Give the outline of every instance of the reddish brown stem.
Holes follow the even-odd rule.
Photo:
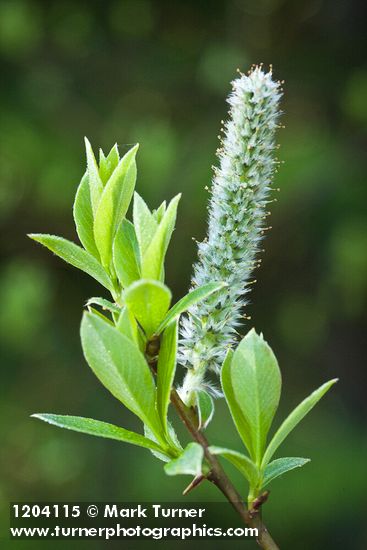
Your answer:
[[[211,454],[209,450],[209,443],[202,431],[198,429],[197,417],[195,411],[185,405],[174,388],[171,392],[171,401],[181,419],[187,428],[194,440],[202,446],[207,460],[211,469],[206,478],[211,481],[218,487],[236,511],[241,517],[245,524],[252,528],[256,528],[258,533],[257,540],[259,546],[265,550],[279,550],[279,548],[272,538],[262,520],[259,511],[254,514],[248,511],[243,502],[241,497],[225,473],[216,456]]]

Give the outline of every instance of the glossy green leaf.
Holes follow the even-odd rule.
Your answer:
[[[178,203],[180,199],[181,195],[179,194],[171,201],[157,229],[146,250],[142,255],[141,262],[141,269],[142,277],[160,280],[162,276],[165,256],[175,225]]]
[[[228,461],[234,465],[249,482],[252,486],[256,486],[258,482],[259,478],[259,473],[257,468],[254,462],[250,458],[243,454],[233,450],[216,446],[210,446],[209,449],[210,453],[214,455],[221,455]]]
[[[74,243],[71,242],[63,238],[46,234],[28,234],[29,237],[49,249],[66,262],[83,271],[95,279],[106,288],[111,291],[112,289],[112,284],[108,276],[103,268],[94,256]]]
[[[113,244],[113,258],[115,270],[118,278],[122,286],[125,288],[141,277],[140,266],[140,257],[139,246],[134,227],[132,223],[125,219],[124,218],[118,229]]]
[[[137,238],[138,240],[141,256],[144,254],[150,243],[158,227],[158,224],[154,215],[150,211],[144,200],[140,196],[136,191],[134,195],[133,212],[133,220]]]
[[[85,357],[92,370],[106,388],[130,410],[140,418],[156,435],[161,436],[161,424],[155,407],[156,399],[156,390],[151,372],[144,357],[133,342],[118,330],[94,315],[89,313],[84,313],[81,328],[82,345]]]
[[[106,310],[112,313],[115,313],[120,314],[121,310],[121,308],[114,303],[110,301],[100,297],[92,297],[91,299],[90,297],[86,303],[87,307],[91,305],[96,305],[100,306],[103,310]]]
[[[93,226],[94,222],[93,213],[90,195],[90,191],[88,177],[87,173],[86,173],[79,184],[75,198],[73,209],[73,214],[78,236],[84,248],[98,260],[100,259],[99,253],[95,244]]]
[[[263,458],[262,465],[263,467],[267,465],[277,449],[287,436],[310,411],[330,388],[339,380],[337,379],[333,379],[325,383],[299,404],[284,421],[274,435],[267,448]]]
[[[231,370],[231,364],[233,357],[233,351],[229,349],[224,360],[221,371],[221,385],[233,420],[237,430],[244,444],[252,457],[254,453],[252,443],[250,436],[250,427],[235,397],[232,383]]]
[[[140,324],[148,337],[152,336],[156,331],[166,314],[170,305],[171,297],[171,292],[165,285],[157,281],[151,280],[141,279],[128,287],[124,293],[123,298],[127,306]]]
[[[103,185],[105,185],[111,176],[117,166],[120,159],[119,156],[118,147],[116,143],[112,148],[106,158],[101,148],[100,150],[99,169],[99,174],[102,181]]]
[[[88,418],[67,415],[45,414],[33,414],[32,417],[37,418],[55,426],[95,436],[121,441],[142,447],[162,453],[163,451],[157,443],[148,438],[134,432],[129,431],[123,428],[104,422]]]
[[[112,244],[117,231],[128,209],[134,190],[136,179],[136,165],[135,158],[138,148],[138,144],[128,151],[120,161],[107,183],[101,196],[95,216],[94,227],[94,234],[95,242],[100,254],[102,263],[105,267],[109,267],[112,257]]]
[[[170,395],[174,378],[176,366],[177,345],[178,335],[178,323],[177,319],[168,326],[161,337],[160,348],[157,367],[157,409],[166,433],[168,429],[167,418],[168,409],[170,401]]]
[[[231,377],[234,396],[247,422],[252,452],[251,456],[256,463],[260,464],[266,443],[266,438],[279,402],[281,390],[281,376],[277,361],[271,349],[264,339],[252,329],[242,340],[234,353],[231,365]]]
[[[210,295],[215,292],[226,286],[226,283],[213,282],[201,286],[195,289],[190,292],[176,303],[168,312],[166,316],[157,330],[158,333],[165,329],[166,326],[176,317],[180,315],[192,306],[197,303],[203,300]]]
[[[179,457],[168,462],[164,467],[166,474],[170,476],[185,474],[196,476],[200,475],[202,471],[202,464],[204,456],[203,448],[197,442],[191,442],[187,446]]]
[[[297,457],[286,457],[277,459],[271,462],[266,466],[262,483],[262,488],[268,484],[274,479],[295,468],[301,467],[310,461],[310,459],[303,458]]]
[[[90,194],[92,209],[94,216],[95,216],[99,203],[103,190],[103,184],[99,174],[99,169],[89,140],[85,136],[85,142],[87,161],[87,167],[88,179],[90,190]]]
[[[207,392],[203,390],[196,391],[196,403],[198,414],[199,425],[199,429],[205,430],[211,421],[213,417],[214,413],[214,400]]]

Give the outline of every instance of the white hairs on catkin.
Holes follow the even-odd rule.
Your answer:
[[[246,296],[250,289],[252,273],[257,264],[256,256],[266,227],[267,207],[271,185],[277,162],[274,157],[275,148],[275,132],[278,127],[279,103],[282,94],[279,82],[273,81],[271,72],[264,72],[261,67],[256,67],[247,75],[242,75],[232,82],[233,90],[228,99],[230,107],[229,118],[224,125],[224,136],[218,154],[219,166],[214,172],[209,209],[208,237],[198,245],[198,262],[194,265],[193,286],[201,285],[214,281],[224,281],[229,285],[191,308],[181,322],[181,337],[179,349],[179,362],[188,368],[180,393],[186,404],[193,404],[196,390],[204,389],[213,390],[205,380],[205,374],[208,369],[218,373],[228,349],[236,340],[237,330],[243,317],[243,308],[248,302]]]

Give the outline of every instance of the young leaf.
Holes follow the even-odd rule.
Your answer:
[[[112,256],[112,244],[118,228],[126,214],[133,194],[136,180],[136,165],[135,158],[138,148],[138,144],[128,151],[120,161],[107,183],[101,196],[95,216],[94,227],[94,234],[95,242],[100,254],[102,263],[105,267],[109,267]]]
[[[123,298],[128,308],[133,314],[144,330],[148,338],[154,334],[167,312],[171,301],[171,292],[165,285],[157,281],[141,279],[132,284],[125,290]]]
[[[157,408],[166,434],[168,433],[167,416],[168,408],[170,400],[170,395],[175,373],[176,365],[177,344],[178,334],[178,323],[177,320],[167,327],[161,338],[160,348],[157,367]]]
[[[204,430],[208,426],[212,419],[214,414],[214,403],[213,399],[205,390],[200,390],[196,392],[196,404],[198,412],[199,425],[199,429]]]
[[[257,468],[253,461],[250,458],[243,454],[229,449],[215,446],[210,446],[209,449],[210,453],[214,455],[220,455],[233,464],[249,482],[252,486],[256,486],[258,482],[259,478],[259,473]]]
[[[265,470],[262,484],[262,488],[269,484],[272,480],[297,467],[301,467],[310,461],[310,459],[295,457],[288,457],[284,458],[280,458],[273,461],[266,466]]]
[[[233,420],[237,430],[244,444],[248,450],[251,456],[254,456],[254,452],[250,435],[250,428],[248,422],[236,400],[233,389],[231,373],[231,364],[233,357],[233,351],[229,349],[222,366],[221,373],[221,385]]]
[[[77,190],[73,207],[73,214],[78,236],[84,248],[98,260],[100,259],[99,253],[95,244],[94,238],[93,227],[94,220],[90,195],[90,190],[87,172],[83,177],[79,185]]]
[[[125,288],[140,278],[140,258],[139,247],[134,227],[132,223],[125,219],[124,218],[118,229],[113,244],[113,259],[115,270],[121,285]]]
[[[139,245],[141,256],[144,254],[150,243],[158,227],[158,223],[146,204],[139,194],[135,192],[134,196],[133,211],[133,221]]]
[[[103,184],[105,186],[110,177],[117,166],[120,159],[119,157],[118,147],[116,143],[112,148],[106,158],[101,148],[100,150],[99,169],[99,174]]]
[[[153,216],[157,222],[159,224],[161,221],[166,210],[166,201],[163,201],[159,208],[155,210],[152,211]]]
[[[88,418],[67,415],[45,414],[33,414],[32,417],[39,419],[56,426],[91,435],[125,442],[152,450],[162,453],[165,453],[158,444],[150,439],[134,432],[129,431],[123,428],[104,422]]]
[[[125,307],[121,310],[116,326],[121,333],[123,334],[136,344],[139,345],[138,326],[134,316],[128,309],[129,308]]]
[[[85,136],[85,142],[87,161],[87,167],[88,179],[90,190],[90,194],[92,209],[94,215],[96,213],[103,189],[103,184],[99,174],[98,166],[89,140]]]
[[[100,306],[103,310],[106,310],[112,313],[115,313],[120,314],[121,310],[122,309],[115,304],[111,302],[110,301],[100,297],[92,297],[91,299],[90,297],[86,303],[87,307],[91,305],[96,305]]]
[[[193,305],[204,299],[213,293],[217,291],[226,286],[226,283],[211,282],[201,286],[190,292],[176,303],[168,312],[166,316],[157,330],[157,334],[158,333],[162,332],[169,323],[176,317],[177,317],[186,310]]]
[[[63,238],[46,234],[29,234],[28,236],[32,239],[41,244],[53,252],[58,256],[68,263],[88,274],[95,279],[102,285],[109,290],[112,291],[112,284],[108,276],[103,268],[97,260],[88,252],[77,245]]]
[[[160,280],[162,276],[165,256],[168,246],[175,224],[178,203],[181,197],[180,194],[172,199],[150,243],[146,250],[142,255],[141,266],[142,277]]]
[[[129,409],[141,419],[144,424],[148,425],[156,436],[161,437],[162,432],[161,425],[155,406],[156,398],[156,391],[152,375],[143,355],[132,341],[125,336],[116,328],[111,326],[94,315],[89,313],[84,313],[81,326],[81,333],[82,345],[85,357],[92,370],[106,388]]]
[[[333,379],[325,383],[299,404],[283,422],[274,435],[267,448],[262,461],[262,468],[267,465],[277,449],[287,436],[318,402],[323,396],[339,379]]]
[[[253,328],[242,340],[234,353],[230,368],[233,389],[235,398],[247,422],[249,430],[249,436],[253,453],[252,458],[257,464],[261,462],[269,429],[278,405],[281,391],[281,376],[277,361],[271,349],[262,336],[257,335]]]
[[[191,442],[187,446],[179,457],[172,460],[165,465],[164,469],[167,475],[171,476],[185,474],[196,476],[200,475],[202,471],[202,463],[204,456],[203,448],[197,442]]]

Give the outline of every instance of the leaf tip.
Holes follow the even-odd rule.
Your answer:
[[[324,394],[333,386],[339,381],[339,378],[334,378],[326,382],[320,387],[324,389],[323,395]]]
[[[90,311],[84,310],[82,316],[82,322],[93,316],[93,315]],[[88,306],[91,305],[87,303],[86,305]]]
[[[31,233],[27,234],[27,237],[38,243],[43,244],[45,243],[45,238],[49,237],[49,235],[40,233]]]
[[[86,152],[87,161],[88,169],[90,170],[92,165],[94,165],[98,168],[92,146],[90,142],[87,137],[84,137],[85,146]]]
[[[137,153],[140,146],[140,145],[141,144],[137,143],[130,148],[126,154],[127,155],[131,158],[131,156],[133,160],[135,158]],[[123,159],[120,159],[120,163],[121,161]]]
[[[34,413],[30,415],[30,418],[35,418],[41,420],[45,420],[47,416],[46,414],[42,413]]]

